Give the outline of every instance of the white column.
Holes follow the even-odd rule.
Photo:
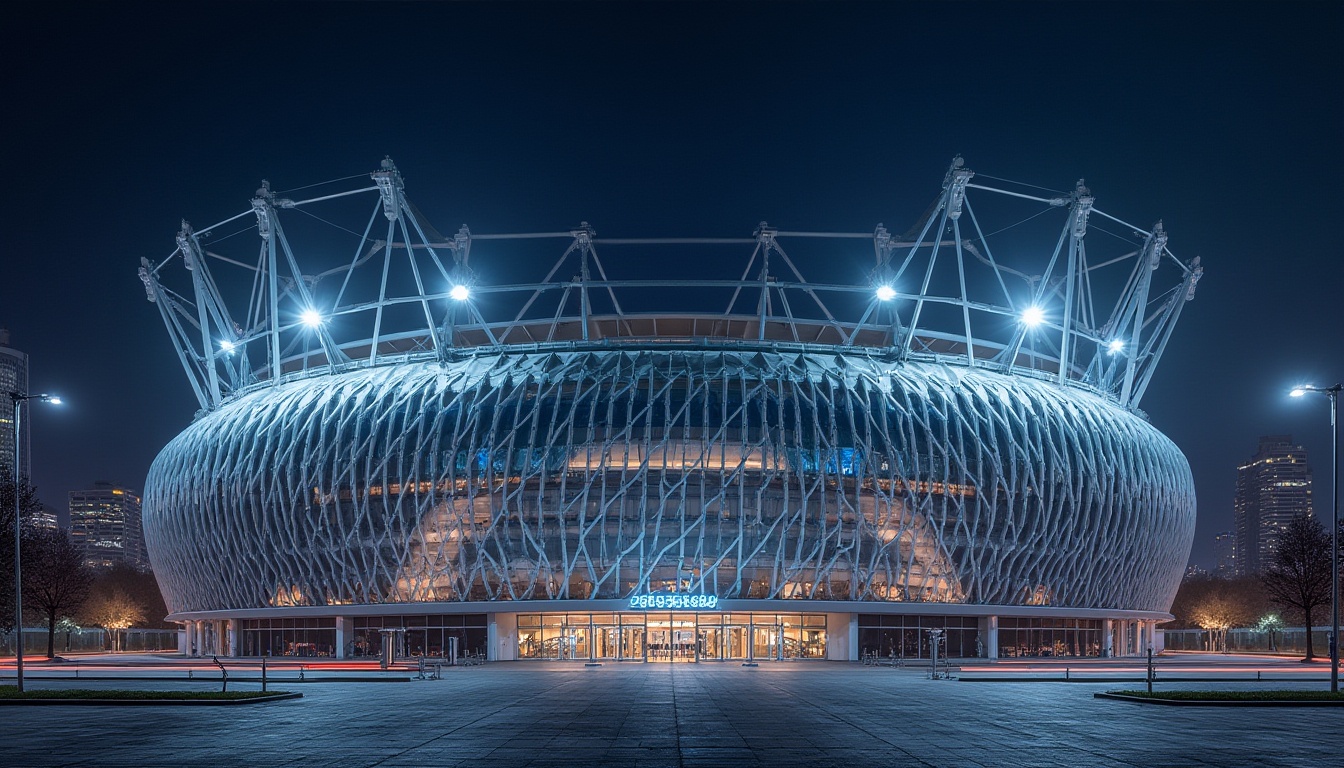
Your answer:
[[[857,640],[857,614],[826,614],[827,647],[826,658],[830,660],[843,661],[858,661]]]
[[[186,656],[193,657],[198,656],[200,651],[199,642],[199,627],[197,621],[193,620],[186,622],[187,643]]]
[[[239,646],[240,630],[240,621],[237,619],[229,619],[227,622],[227,631],[228,655],[232,657],[239,657],[241,654]]]
[[[1114,639],[1114,633],[1115,629],[1113,620],[1105,619],[1102,625],[1102,657],[1113,657],[1115,654]]]
[[[517,659],[518,637],[517,614],[489,614],[487,618],[488,625],[487,648],[487,661],[511,661]]]
[[[997,660],[999,657],[999,616],[989,616],[986,625],[986,658],[990,660]]]
[[[349,629],[349,617],[337,617],[335,620],[335,657],[338,659],[346,659],[346,654],[347,636]]]

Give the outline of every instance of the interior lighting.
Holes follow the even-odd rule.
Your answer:
[[[452,299],[458,301],[465,301],[469,299],[470,295],[470,290],[465,284],[457,284],[451,289],[449,294]]]
[[[303,311],[300,317],[301,322],[306,326],[310,328],[316,328],[323,324],[323,317],[319,312],[313,309],[308,309]]]
[[[1045,317],[1044,311],[1040,307],[1032,306],[1024,310],[1021,316],[1022,322],[1029,327],[1035,327],[1039,325],[1044,321]]]
[[[876,290],[876,297],[882,301],[889,301],[896,297],[896,291],[888,285],[881,285]]]

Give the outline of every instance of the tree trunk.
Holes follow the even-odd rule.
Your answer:
[[[48,642],[47,655],[48,659],[53,659],[55,655],[54,652],[54,642],[56,631],[57,618],[54,611],[48,616]]]
[[[1314,661],[1314,656],[1312,632],[1313,626],[1313,612],[1309,606],[1304,611],[1304,618],[1306,626],[1305,651],[1305,657],[1304,661]]]

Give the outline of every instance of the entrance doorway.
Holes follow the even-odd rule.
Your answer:
[[[697,638],[695,614],[649,614],[647,618],[647,660],[651,662],[695,662],[697,658]]]

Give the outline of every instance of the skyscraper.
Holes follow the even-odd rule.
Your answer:
[[[16,436],[13,418],[13,401],[8,393],[15,392],[26,393],[28,388],[28,360],[26,354],[10,346],[10,335],[7,329],[0,328],[0,464],[14,470],[16,440],[23,439],[22,467],[17,468],[17,475],[26,478],[29,474],[28,428],[25,422],[22,436]]]
[[[1215,535],[1215,561],[1214,574],[1219,577],[1231,577],[1237,573],[1236,563],[1235,536],[1234,531],[1224,531]]]
[[[117,484],[99,481],[89,490],[73,491],[69,492],[72,541],[83,551],[85,563],[93,567],[110,567],[120,562],[142,570],[150,568],[144,542],[141,513],[141,497],[133,490]]]
[[[61,528],[59,511],[56,507],[43,503],[39,511],[34,514],[31,521],[35,527],[55,530]]]
[[[1235,548],[1234,553],[1236,574],[1241,576],[1259,574],[1268,564],[1275,550],[1280,531],[1295,517],[1312,514],[1312,474],[1304,449],[1293,443],[1290,435],[1261,436],[1257,453],[1239,468],[1234,506],[1235,516]]]

